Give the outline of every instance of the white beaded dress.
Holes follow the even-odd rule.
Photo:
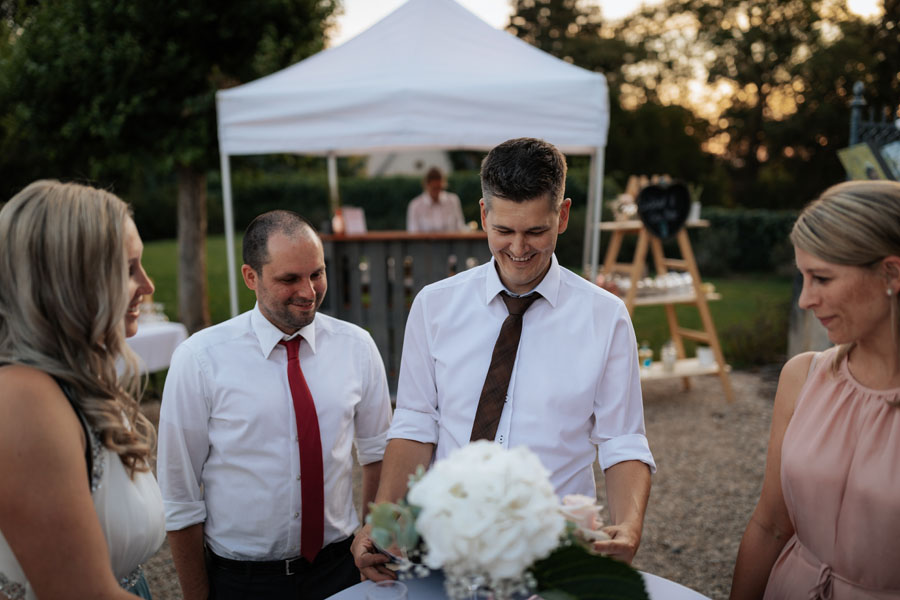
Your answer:
[[[95,508],[106,539],[113,572],[122,587],[138,595],[143,595],[140,588],[146,588],[142,575],[141,565],[156,553],[165,538],[164,512],[159,485],[151,472],[139,472],[131,479],[117,454],[103,446],[96,432],[86,425],[91,448],[91,491]],[[36,600],[35,594],[5,538],[0,530],[0,599],[4,595],[10,600]]]

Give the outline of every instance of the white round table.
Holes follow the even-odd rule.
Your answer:
[[[171,357],[176,347],[189,336],[184,324],[165,321],[156,321],[154,322],[139,322],[136,335],[126,340],[128,344],[141,360],[141,371],[150,373],[164,369],[169,367]]]
[[[658,576],[642,572],[641,571],[650,600],[710,600],[706,597],[686,587]],[[403,579],[402,582],[408,587],[408,600],[447,600],[443,586],[443,579],[440,575],[434,574],[424,578]],[[370,581],[364,581],[332,596],[327,600],[366,600],[367,589],[374,584]]]

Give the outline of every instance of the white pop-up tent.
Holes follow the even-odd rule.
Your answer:
[[[591,155],[591,167],[584,261],[593,279],[596,274],[599,245],[598,228],[604,156],[609,120],[608,88],[604,76],[566,63],[486,23],[452,0],[410,0],[367,30],[339,46],[328,49],[267,77],[216,94],[230,293],[232,314],[237,314],[237,301],[229,156],[274,153],[328,155],[332,198],[336,198],[336,156],[373,152],[433,148],[486,150],[513,137],[542,137],[566,153]]]

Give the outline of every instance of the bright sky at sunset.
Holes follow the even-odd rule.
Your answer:
[[[657,91],[663,102],[687,105],[700,117],[714,122],[719,117],[724,106],[729,104],[736,91],[727,81],[715,86],[706,85],[699,76],[695,81],[690,82],[686,91],[675,84],[663,84]],[[331,45],[338,45],[362,32],[403,4],[407,0],[343,0],[344,13],[338,20],[338,31],[333,34]],[[502,29],[508,22],[510,14],[510,0],[455,0],[496,29]],[[605,19],[612,20],[622,19],[645,5],[659,4],[662,0],[583,0],[600,6]],[[883,10],[882,0],[846,0],[850,11],[868,18],[880,15]],[[719,151],[714,140],[709,141],[709,150],[715,152]],[[626,92],[623,96],[623,102],[628,109],[629,97]]]
[[[343,0],[344,14],[338,19],[339,29],[332,42],[334,46],[360,33],[404,3],[405,0]],[[506,25],[510,12],[510,0],[456,0],[495,28],[501,28]],[[623,0],[594,0],[600,5],[604,17],[611,20],[619,19],[633,12],[643,4],[655,4],[659,1]],[[852,11],[864,16],[871,16],[878,13],[882,6],[881,0],[848,0],[848,5]]]
[[[363,31],[404,3],[406,0],[343,0],[344,14],[338,21],[340,29],[333,41],[335,45],[344,41]],[[497,28],[502,28],[507,24],[510,13],[510,0],[456,0],[462,5],[488,23]],[[639,0],[601,0],[597,3],[602,7],[604,18],[617,19],[623,17],[637,9],[643,3]],[[657,2],[643,2],[651,5]]]

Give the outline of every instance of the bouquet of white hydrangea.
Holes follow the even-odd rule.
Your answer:
[[[375,543],[381,547],[399,550],[403,570],[415,570],[409,559],[421,558],[427,568],[444,570],[446,592],[451,598],[476,597],[478,590],[489,590],[498,600],[528,594],[537,589],[544,597],[595,598],[647,598],[640,575],[627,565],[589,553],[590,541],[604,538],[596,500],[585,496],[567,496],[561,505],[554,492],[547,472],[536,455],[523,446],[507,450],[495,443],[480,440],[458,449],[429,469],[412,476],[406,500],[373,506],[369,518]],[[613,596],[605,596],[603,577],[614,579]]]

